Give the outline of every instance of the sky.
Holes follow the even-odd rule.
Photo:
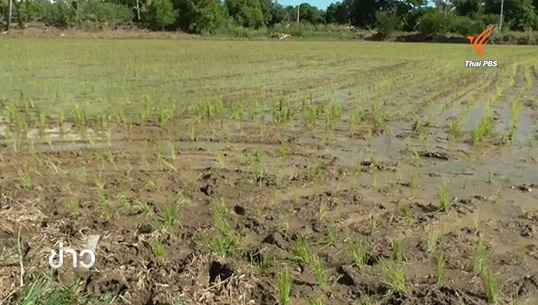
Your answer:
[[[287,5],[291,5],[295,6],[299,4],[300,3],[308,3],[313,6],[315,6],[319,8],[324,10],[332,3],[338,2],[338,0],[288,0],[279,0],[278,3],[287,6]]]

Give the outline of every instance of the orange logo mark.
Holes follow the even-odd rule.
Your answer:
[[[489,36],[494,33],[494,29],[497,25],[498,24],[493,24],[495,25],[490,26],[476,37],[470,36],[466,37],[470,40],[470,42],[473,46],[474,51],[482,60],[482,55],[485,47],[486,45],[489,41]]]

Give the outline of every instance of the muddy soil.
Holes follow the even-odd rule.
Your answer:
[[[536,147],[536,88],[525,87],[523,71],[516,70],[516,85],[509,85],[493,108],[494,130],[482,142],[471,144],[473,129],[482,116],[484,101],[461,95],[420,103],[405,110],[435,116],[431,122],[409,120],[409,116],[387,117],[381,125],[372,112],[366,110],[363,121],[350,132],[347,107],[332,125],[330,108],[315,108],[317,104],[285,114],[279,106],[251,117],[225,114],[226,120],[207,114],[196,123],[192,112],[167,119],[149,114],[143,122],[75,122],[61,133],[55,120],[47,120],[48,130],[17,130],[15,122],[2,121],[0,151],[0,304],[18,304],[28,291],[24,289],[42,270],[49,270],[48,261],[51,249],[58,249],[58,241],[80,250],[87,236],[99,235],[95,267],[87,271],[75,270],[68,263],[46,279],[50,285],[66,285],[73,304],[83,304],[82,295],[101,303],[152,304],[282,304],[282,279],[290,272],[290,304],[487,304],[496,300],[500,304],[538,304],[538,151]],[[505,144],[513,96],[524,95],[518,127],[510,144]],[[453,114],[462,121],[458,138],[454,136]],[[311,109],[318,109],[318,118],[305,120]],[[497,74],[490,74],[483,85],[496,81]]]

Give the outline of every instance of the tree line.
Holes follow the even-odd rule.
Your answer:
[[[481,32],[487,25],[500,22],[501,0],[437,0],[434,5],[428,5],[426,0],[347,0],[330,4],[326,9],[320,9],[307,3],[303,3],[297,6],[286,6],[272,0],[59,0],[52,2],[45,0],[13,0],[13,21],[21,27],[30,22],[40,22],[57,27],[79,27],[90,24],[105,24],[109,27],[134,24],[153,30],[180,30],[188,33],[201,34],[210,34],[239,28],[255,30],[286,26],[290,24],[333,25],[346,25],[367,29],[376,29],[382,35],[387,35],[394,31],[417,32],[427,35],[454,33],[462,35],[472,35]],[[538,29],[538,0],[504,0],[503,30],[520,31],[532,31]],[[0,13],[7,17],[8,0],[0,0]]]

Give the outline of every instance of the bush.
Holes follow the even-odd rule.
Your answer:
[[[43,16],[39,19],[49,25],[60,27],[72,27],[90,24],[107,24],[112,27],[123,24],[127,24],[133,21],[134,15],[132,11],[128,7],[123,5],[103,2],[96,0],[91,0],[86,2],[78,7],[78,17],[73,2],[69,2],[64,0],[61,0],[43,7]]]
[[[482,22],[478,22],[473,20],[468,17],[454,15],[449,17],[449,32],[459,34],[465,36],[471,35],[475,35],[481,33],[485,29]]]
[[[86,4],[82,6],[82,10],[78,14],[83,16],[82,21],[87,21],[100,24],[107,23],[109,26],[114,27],[117,25],[126,24],[132,22],[134,18],[134,14],[131,9],[126,6],[118,4],[103,2],[96,0],[89,0]]]
[[[265,22],[263,13],[260,9],[256,8],[246,7],[242,7],[240,13],[240,19],[242,20],[242,24],[241,25],[245,27],[250,27],[255,29],[259,29],[265,25]]]
[[[434,11],[436,12],[429,12],[423,15],[420,19],[420,23],[418,27],[419,32],[424,35],[428,36],[432,36],[436,34],[443,35],[447,34],[450,30],[450,21],[448,15],[444,14],[445,13]]]
[[[379,33],[383,38],[387,37],[394,32],[401,29],[402,23],[400,17],[396,14],[392,12],[387,12],[379,11],[375,13],[376,19],[376,27]]]
[[[169,0],[152,0],[147,10],[141,17],[143,22],[149,29],[156,30],[164,30],[168,26],[174,23],[178,15],[177,11],[174,8],[173,3]]]

